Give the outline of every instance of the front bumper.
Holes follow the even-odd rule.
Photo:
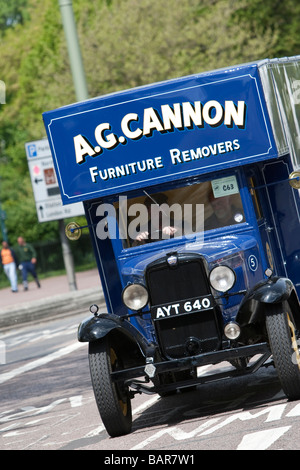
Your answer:
[[[149,393],[158,393],[161,391],[167,392],[177,388],[181,388],[226,378],[250,374],[255,372],[271,357],[271,352],[268,344],[264,342],[258,344],[205,353],[200,355],[182,358],[168,361],[156,362],[152,363],[156,370],[155,375],[169,373],[173,373],[194,369],[206,365],[218,364],[224,361],[231,361],[243,358],[252,357],[259,355],[257,359],[245,368],[237,370],[236,369],[214,374],[206,377],[193,377],[189,380],[171,383],[167,385],[150,387],[145,384],[150,381],[145,371],[145,365],[119,371],[112,372],[111,377],[114,382],[122,382],[138,391]],[[140,377],[146,377],[146,382],[142,383],[137,380]]]

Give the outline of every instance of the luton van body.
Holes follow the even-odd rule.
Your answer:
[[[250,63],[153,84],[92,99],[44,113],[44,120],[64,204],[83,203],[106,303],[106,310],[91,305],[91,315],[79,325],[78,340],[89,343],[89,362],[95,396],[101,417],[109,434],[114,437],[131,431],[131,400],[137,392],[156,393],[165,396],[214,380],[253,374],[261,367],[274,364],[285,395],[291,399],[300,398],[300,359],[298,346],[300,321],[299,291],[300,287],[299,192],[300,184],[300,57],[292,57]],[[203,366],[224,362],[229,365],[224,372],[203,374]],[[70,238],[77,239],[82,229],[75,222],[67,225],[66,232]]]

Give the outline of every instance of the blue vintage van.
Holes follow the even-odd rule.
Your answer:
[[[43,117],[64,204],[83,203],[106,302],[106,311],[91,305],[91,316],[79,325],[78,340],[89,343],[89,362],[95,397],[103,423],[111,437],[131,432],[131,400],[137,392],[157,393],[163,396],[190,388],[208,381],[254,373],[262,366],[274,364],[284,391],[289,399],[300,398],[300,359],[298,346],[300,321],[299,291],[300,287],[299,195],[300,181],[300,56],[255,62],[166,81],[91,99],[44,113]],[[75,222],[65,228],[70,239],[78,239],[82,228]],[[226,371],[215,373],[212,366],[206,374],[203,366],[214,365],[224,361],[228,363]]]

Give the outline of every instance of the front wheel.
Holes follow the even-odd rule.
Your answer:
[[[128,388],[122,384],[112,382],[110,373],[113,371],[122,369],[122,360],[118,355],[116,349],[110,343],[108,337],[103,340],[89,343],[89,360],[92,383],[95,397],[99,412],[104,425],[108,433],[111,437],[115,437],[127,434],[131,431],[132,421],[132,416],[131,403]]]
[[[267,313],[266,320],[266,324],[269,342],[274,362],[282,388],[286,395],[290,399],[300,399],[300,357],[294,322],[288,304],[283,304],[277,304],[273,305],[271,310]]]

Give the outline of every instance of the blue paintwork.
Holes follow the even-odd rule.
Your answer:
[[[113,239],[99,240],[96,234],[97,223],[101,220],[96,215],[96,211],[99,204],[99,200],[85,202],[86,213],[89,223],[94,225],[90,228],[92,238],[97,256],[96,257],[109,312],[119,315],[125,315],[129,313],[122,303],[120,293],[129,282],[144,282],[144,270],[149,263],[171,251],[186,252],[199,252],[204,256],[210,269],[221,260],[228,264],[232,263],[237,275],[237,281],[232,292],[250,289],[264,278],[264,272],[268,265],[264,252],[254,212],[251,208],[251,201],[248,188],[242,185],[246,182],[242,171],[236,171],[241,186],[240,191],[246,214],[246,222],[240,225],[228,227],[207,232],[204,239],[199,245],[197,236],[187,239],[185,237],[138,246],[130,249],[124,249],[120,238]],[[236,295],[223,302],[224,308],[223,315],[225,323],[235,318],[243,295]],[[148,322],[139,318],[134,318],[130,321],[146,336],[150,342],[153,338],[153,332]],[[105,200],[111,202],[115,198],[109,198]],[[254,267],[250,262],[255,259]],[[230,263],[226,260],[234,258]],[[179,186],[183,182],[177,182]]]
[[[44,113],[44,120],[60,186],[63,203],[66,204],[123,192],[134,189],[198,175],[221,169],[232,168],[276,156],[277,152],[265,103],[257,63],[243,66],[181,78],[97,98]],[[179,129],[174,126],[167,130],[161,131],[157,130],[162,116],[162,106],[169,106],[174,109],[176,104],[200,102],[204,106],[214,100],[225,109],[225,101],[233,103],[237,106],[239,101],[245,104],[245,125],[226,124],[221,118],[218,125],[209,125],[203,116],[202,125]],[[143,118],[145,111],[150,109],[156,113],[156,127],[152,132],[137,139],[126,138],[126,143],[120,143],[119,139],[124,137],[120,124],[123,118],[135,112],[139,119],[131,122],[130,127],[133,133],[138,128],[143,129]],[[127,165],[140,162],[144,165],[149,158],[156,166],[147,170],[103,180],[98,176],[92,181],[90,169],[95,168],[105,176],[108,169],[120,167],[125,171]],[[104,132],[105,139],[111,134],[117,135],[118,144],[110,149],[104,148],[100,154],[96,153],[99,145],[95,137],[95,130],[100,123],[108,123],[111,129]],[[84,156],[81,163],[76,163],[74,144],[74,137],[79,135],[85,137],[94,156]],[[202,157],[192,161],[189,151],[202,148]],[[174,148],[181,152],[178,158]],[[230,147],[226,147],[225,142],[231,143]]]
[[[249,291],[266,278],[265,269],[271,266],[276,275],[289,278],[300,290],[299,207],[299,194],[288,183],[288,177],[294,166],[288,149],[279,153],[275,141],[277,111],[273,107],[274,117],[267,108],[266,97],[259,72],[260,63],[252,63],[177,79],[116,93],[74,104],[52,111],[45,112],[43,116],[64,204],[83,201],[107,306],[108,312],[120,316],[129,314],[121,300],[121,292],[128,282],[143,281],[144,271],[147,264],[171,251],[200,253],[206,258],[209,268],[230,258],[238,279],[232,292]],[[224,177],[236,175],[246,219],[242,224],[205,232],[204,244],[200,244],[198,238],[180,238],[124,249],[120,238],[99,240],[95,231],[100,219],[95,212],[99,204],[115,202],[121,193],[131,197],[141,196],[143,188],[156,192]],[[176,125],[167,129],[162,110],[172,111],[199,101],[203,110],[207,103],[214,103],[217,111],[239,103],[243,103],[245,119],[243,125],[224,123],[224,115],[213,125],[214,114],[203,116],[203,124],[179,127],[181,113],[177,115]],[[222,300],[224,323],[236,318],[243,296],[239,294]],[[134,317],[131,322],[150,341],[154,340],[150,322]],[[149,116],[148,125],[154,128],[136,138],[132,138],[143,126],[143,115]],[[251,189],[253,182],[261,205],[261,214],[256,213]],[[99,135],[95,135],[95,128],[107,122],[107,128],[101,135],[104,145],[100,148]],[[127,130],[128,134],[125,139],[121,123],[125,116],[132,118]],[[78,151],[78,135],[82,146],[85,141],[90,155]],[[74,137],[77,143],[77,154],[75,154]],[[116,145],[104,144],[111,139]],[[146,160],[151,161],[147,170]]]

